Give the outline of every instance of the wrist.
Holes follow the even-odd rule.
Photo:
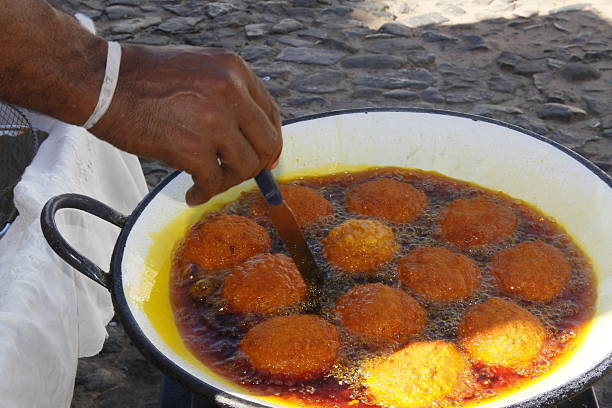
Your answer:
[[[97,105],[105,75],[108,45],[106,41],[99,37],[92,35],[82,40],[73,53],[77,59],[72,68],[63,73],[69,77],[66,91],[65,102],[56,107],[56,111],[49,114],[68,123],[82,125],[87,121]]]
[[[102,84],[97,103],[94,110],[87,120],[82,126],[86,129],[91,129],[106,113],[113,99],[117,85],[121,60],[122,49],[119,43],[111,41],[107,43],[107,57],[105,71],[105,75]]]
[[[89,131],[101,139],[130,152],[129,146],[126,145],[126,140],[118,140],[118,138],[126,139],[126,136],[116,128],[124,122],[137,120],[138,115],[137,106],[134,102],[138,99],[137,90],[141,89],[138,71],[141,64],[145,63],[145,58],[140,46],[126,44],[122,46],[122,50],[121,63],[114,95],[106,112]]]

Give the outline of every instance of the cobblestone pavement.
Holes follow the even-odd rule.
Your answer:
[[[604,0],[578,4],[563,0],[441,0],[428,2],[419,0],[268,0],[226,0],[211,2],[192,0],[54,0],[55,5],[71,13],[81,12],[94,19],[102,35],[109,39],[153,45],[185,44],[221,47],[237,52],[249,62],[277,100],[285,118],[337,109],[363,107],[430,107],[473,113],[496,118],[542,134],[581,153],[610,174],[612,167],[612,2]],[[157,405],[161,375],[135,350],[119,325],[112,323],[109,327],[110,336],[101,355],[79,361],[73,408],[102,407],[153,407]],[[143,168],[151,187],[168,174],[169,169],[154,161],[142,159]],[[608,375],[596,387],[601,407],[612,408],[612,375]]]

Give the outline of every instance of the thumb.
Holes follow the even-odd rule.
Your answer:
[[[197,185],[194,184],[190,189],[186,192],[185,199],[188,205],[192,207],[203,203],[207,201],[214,195],[204,190]]]

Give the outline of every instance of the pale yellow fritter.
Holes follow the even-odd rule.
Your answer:
[[[453,343],[441,340],[410,343],[404,348],[386,357],[371,360],[364,364],[366,393],[377,404],[399,408],[414,408],[423,407],[452,395],[462,388],[468,368],[467,361]]]
[[[512,302],[498,298],[492,298],[484,302],[471,307],[464,315],[458,328],[458,335],[461,346],[469,353],[473,360],[492,366],[501,366],[513,369],[527,368],[538,355],[543,347],[546,336],[546,331],[541,321],[528,311]]]

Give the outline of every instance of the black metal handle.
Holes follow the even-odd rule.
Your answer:
[[[111,286],[111,275],[105,272],[91,261],[80,254],[69,244],[65,240],[60,233],[55,222],[55,215],[58,210],[65,208],[78,209],[99,217],[121,228],[126,224],[127,217],[102,203],[89,197],[77,194],[64,194],[52,198],[46,203],[41,213],[40,221],[43,234],[51,247],[57,255],[80,272],[101,285],[110,290]]]
[[[283,201],[281,193],[279,187],[274,178],[270,170],[264,169],[254,178],[259,188],[267,202],[272,205],[280,205]]]

